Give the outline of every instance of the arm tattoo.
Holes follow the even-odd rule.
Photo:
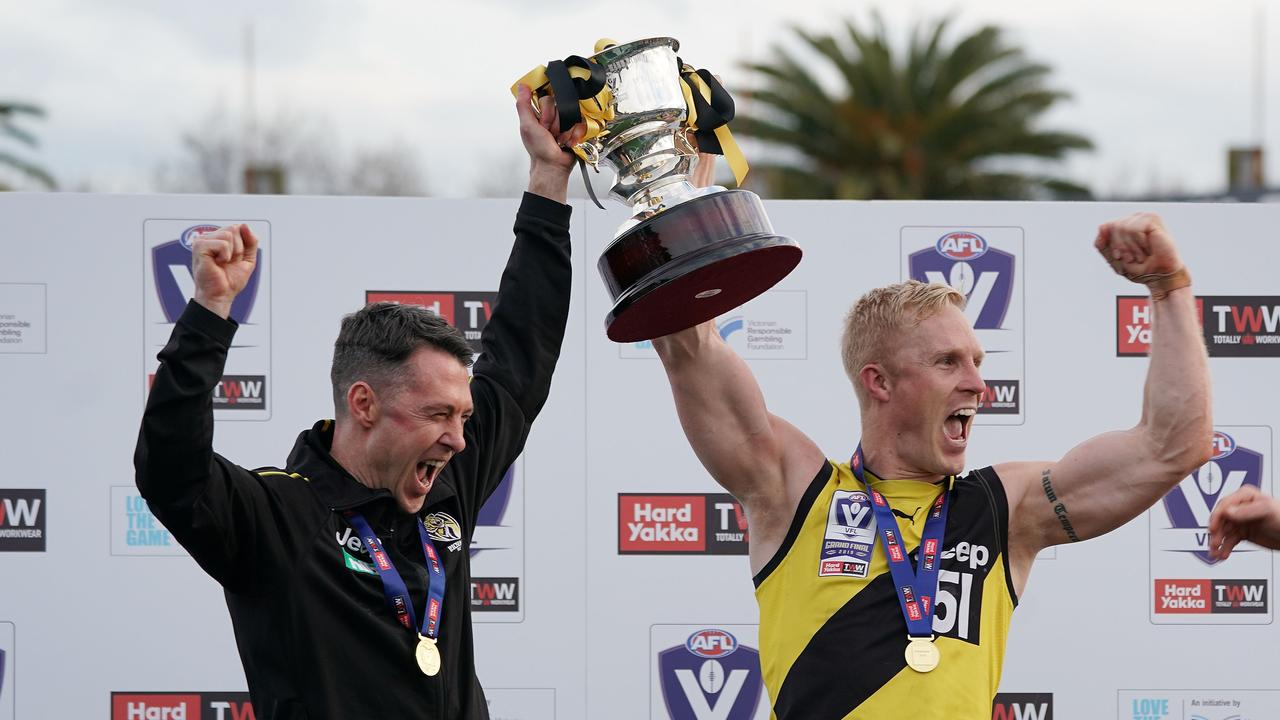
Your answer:
[[[1080,539],[1076,533],[1069,519],[1066,506],[1058,500],[1051,483],[1051,470],[1045,469],[1042,474],[1042,485],[1047,498],[1049,502],[1054,504],[1053,510],[1064,530],[1068,538],[1072,542],[1078,542]]]

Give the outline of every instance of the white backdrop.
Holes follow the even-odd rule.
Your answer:
[[[245,684],[220,590],[151,521],[133,490],[131,456],[153,358],[168,331],[163,296],[183,289],[159,248],[199,224],[246,219],[268,240],[260,286],[221,391],[215,449],[248,467],[282,463],[298,431],[332,412],[326,374],[338,320],[373,292],[425,293],[423,302],[455,303],[454,320],[473,330],[484,324],[470,310],[494,291],[510,245],[515,201],[0,194],[0,678],[0,718],[127,718],[129,707],[188,707],[188,717],[245,719]],[[573,220],[575,279],[569,332],[549,401],[514,472],[505,502],[476,536],[488,549],[474,559],[478,663],[496,717],[523,720],[605,718],[767,718],[751,663],[757,618],[738,509],[707,477],[682,438],[659,362],[646,344],[614,345],[602,333],[607,301],[594,262],[623,217],[578,203]],[[1218,321],[1258,328],[1254,344],[1221,342],[1211,360],[1220,455],[1156,507],[1105,538],[1048,552],[1036,565],[1015,618],[996,718],[1280,718],[1280,633],[1273,622],[1274,554],[1254,551],[1213,566],[1196,556],[1199,520],[1222,491],[1248,482],[1272,491],[1273,431],[1280,417],[1279,345],[1268,344],[1280,319],[1280,206],[1157,206],[1179,240],[1215,337]],[[1057,457],[1081,438],[1137,421],[1146,361],[1138,356],[1144,309],[1090,247],[1096,224],[1139,208],[1111,204],[770,202],[774,227],[800,241],[806,258],[776,289],[720,320],[721,332],[749,360],[774,411],[807,431],[832,458],[846,459],[858,437],[856,405],[838,360],[839,322],[851,302],[866,289],[917,273],[936,272],[972,291],[980,336],[992,356],[987,380],[1001,402],[985,409],[971,443],[970,465]],[[694,668],[712,656],[748,672],[743,687],[680,684],[676,666]],[[1214,609],[1215,598],[1240,600],[1234,612],[1170,612]],[[936,253],[937,246],[970,250],[958,259]]]

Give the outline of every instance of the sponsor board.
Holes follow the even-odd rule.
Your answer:
[[[1167,690],[1122,690],[1117,691],[1117,720],[1270,720],[1280,717],[1280,690],[1195,690],[1189,689]]]
[[[807,291],[781,291],[773,290],[764,293],[732,311],[716,319],[716,327],[722,338],[742,357],[748,359],[777,359],[798,360],[807,359]],[[657,359],[656,352],[651,341],[619,344],[619,357],[626,359]]]
[[[621,493],[618,497],[618,554],[646,555],[689,554],[716,555],[747,555],[749,538],[745,512],[739,502],[727,493],[661,493],[641,494]]]
[[[40,283],[0,283],[0,354],[44,354],[47,350],[47,285]]]
[[[16,693],[15,682],[15,625],[11,622],[0,622],[0,720],[15,720],[15,697]]]
[[[513,577],[505,578],[471,578],[471,607],[474,612],[518,612],[520,607],[519,598],[519,578]]]
[[[134,486],[112,486],[111,491],[111,541],[110,546],[112,555],[125,556],[186,556],[186,552],[177,541],[152,513],[147,503]]]
[[[1196,302],[1206,347],[1210,357],[1280,357],[1280,296],[1197,296]],[[1123,295],[1117,296],[1116,339],[1116,351],[1118,357],[1147,356],[1150,350],[1152,315],[1149,298],[1145,296]]]
[[[484,688],[490,720],[555,720],[556,716],[555,689],[551,688]]]
[[[993,700],[992,713],[992,720],[1053,720],[1053,693],[998,693]]]
[[[31,552],[42,552],[46,550],[47,534],[46,530],[47,518],[46,489],[22,489],[0,488],[0,551]]]
[[[255,720],[255,714],[247,692],[111,692],[111,720]]]
[[[481,352],[480,337],[490,318],[498,297],[497,291],[398,291],[373,290],[365,292],[365,303],[392,302],[425,306],[462,332],[476,354]]]
[[[271,225],[265,221],[248,221],[250,228],[260,241],[256,268],[248,283],[232,304],[230,315],[238,324],[233,345],[228,354],[223,376],[213,391],[214,415],[216,420],[269,420],[271,416],[270,391],[271,367]],[[195,284],[191,272],[193,240],[197,236],[237,221],[182,219],[147,219],[143,225],[144,301],[144,394],[149,392],[157,362],[156,355],[168,341],[175,323],[194,294]]]
[[[650,629],[650,670],[651,678],[650,717],[656,720],[766,720],[770,717],[770,704],[763,685],[758,648],[758,625],[653,625]]]
[[[469,550],[472,560],[472,608],[483,613],[473,618],[473,622],[521,622],[523,618],[522,604],[519,600],[519,589],[525,573],[525,507],[523,471],[523,455],[508,470],[502,481],[480,510]],[[424,306],[463,332],[477,356],[481,351],[480,337],[490,318],[498,298],[497,291],[406,291],[366,290],[365,303],[392,302]],[[493,583],[476,585],[481,578],[486,578]],[[510,598],[497,598],[499,592],[512,594]],[[477,596],[490,602],[477,606]]]
[[[1024,232],[1021,227],[930,227],[908,226],[900,230],[902,278],[950,285],[966,295],[967,301],[965,312],[986,354],[981,372],[988,387],[974,423],[992,425],[1021,425],[1025,420],[1025,324],[1023,279],[1025,275]]]
[[[1269,624],[1272,620],[1272,594],[1274,572],[1271,554],[1247,543],[1239,545],[1228,560],[1220,561],[1209,557],[1207,522],[1216,503],[1247,484],[1267,495],[1272,495],[1271,463],[1272,445],[1271,428],[1264,426],[1216,426],[1214,433],[1213,455],[1209,462],[1189,475],[1148,511],[1150,539],[1150,621],[1157,624]]]

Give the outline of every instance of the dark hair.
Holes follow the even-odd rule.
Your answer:
[[[399,383],[399,372],[410,356],[417,350],[424,347],[434,348],[453,356],[466,368],[473,362],[473,350],[460,331],[448,324],[444,319],[423,306],[390,302],[376,302],[344,317],[335,343],[331,375],[336,414],[342,417],[346,412],[346,394],[353,383],[363,380],[380,393],[392,392]]]

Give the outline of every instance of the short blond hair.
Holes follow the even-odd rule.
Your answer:
[[[915,326],[938,313],[948,304],[963,309],[967,300],[962,293],[949,285],[908,280],[871,290],[854,303],[845,318],[841,347],[844,367],[861,404],[865,407],[868,397],[858,378],[861,369],[871,362],[886,362],[893,349],[891,342],[897,333]]]

